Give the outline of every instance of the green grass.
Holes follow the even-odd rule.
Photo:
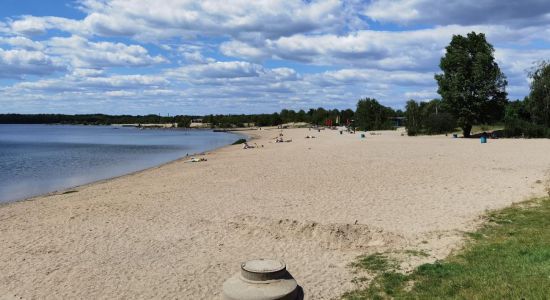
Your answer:
[[[352,266],[374,272],[385,271],[396,268],[397,262],[388,258],[386,254],[380,253],[377,253],[369,255],[359,257],[357,262],[353,263]]]
[[[424,257],[428,257],[429,255],[428,253],[422,250],[405,250],[404,253],[413,256]]]
[[[485,225],[474,233],[468,234],[469,239],[465,247],[444,260],[435,263],[422,265],[406,276],[391,268],[382,268],[380,257],[373,257],[364,265],[364,257],[358,260],[357,267],[367,266],[366,269],[377,274],[367,288],[345,294],[343,299],[512,299],[550,299],[550,197],[531,201],[489,214]]]

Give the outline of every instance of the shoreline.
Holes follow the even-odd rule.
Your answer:
[[[72,191],[72,190],[84,188],[97,184],[104,183],[113,180],[130,176],[153,169],[161,168],[161,167],[184,160],[189,157],[196,156],[201,156],[233,145],[229,144],[223,146],[197,153],[190,154],[187,156],[183,156],[176,159],[165,162],[161,164],[124,174],[120,175],[97,180],[83,184],[71,186],[53,191],[32,196],[20,199],[3,202],[0,202],[0,209],[5,206],[15,203],[33,201],[37,199],[52,196],[65,194]],[[245,134],[240,131],[226,131],[218,133],[232,133],[243,136],[248,139],[253,140],[253,136]],[[42,125],[52,125],[89,126],[113,126],[111,125],[93,125],[71,124],[39,124]],[[195,129],[193,128],[189,130],[211,130],[209,129]],[[164,128],[159,130],[165,130]]]
[[[391,250],[399,251],[416,250],[429,252],[429,257],[409,257],[406,263],[409,267],[443,258],[463,242],[462,232],[478,225],[485,211],[504,207],[542,192],[544,185],[536,182],[548,178],[550,140],[495,140],[482,145],[475,140],[446,138],[441,136],[419,137],[400,136],[398,132],[383,132],[360,139],[358,134],[340,134],[333,130],[283,129],[284,139],[292,143],[274,143],[280,129],[251,131],[250,138],[263,147],[251,149],[228,145],[206,153],[209,162],[186,165],[181,159],[135,173],[82,186],[77,193],[42,196],[0,207],[0,266],[4,271],[0,276],[0,294],[39,298],[46,295],[69,298],[153,298],[158,297],[200,299],[218,297],[223,282],[238,270],[239,262],[256,257],[279,258],[286,262],[289,270],[311,299],[331,299],[357,287],[352,279],[365,274],[354,274],[348,265],[360,255]],[[459,162],[474,159],[485,163],[467,164]]]

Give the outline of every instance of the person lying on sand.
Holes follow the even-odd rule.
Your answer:
[[[287,142],[292,142],[292,139],[284,140],[282,139],[284,138],[277,138],[276,141],[276,143],[281,143],[285,142],[289,143]]]
[[[199,158],[195,158],[193,157],[190,159],[185,161],[185,163],[189,163],[193,162],[191,163],[198,162],[203,162],[207,161],[207,159],[203,157]]]
[[[256,147],[249,145],[246,141],[243,145],[243,149],[251,149]]]

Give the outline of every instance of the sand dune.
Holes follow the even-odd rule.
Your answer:
[[[0,206],[0,294],[7,297],[40,298],[149,298],[214,299],[218,297],[224,280],[237,271],[239,261],[259,257],[275,257],[283,259],[304,290],[308,299],[331,299],[354,287],[352,269],[347,266],[357,255],[392,249],[427,249],[431,255],[427,260],[442,258],[461,242],[461,231],[471,229],[486,210],[500,208],[536,195],[542,195],[550,166],[550,140],[492,140],[483,145],[477,140],[452,139],[447,137],[405,137],[396,132],[385,132],[365,138],[327,130],[320,132],[303,129],[284,129],[285,139],[292,139],[293,143],[274,143],[278,130],[255,131],[256,143],[264,148],[242,150],[242,146],[230,146],[207,154],[208,162],[186,163],[182,160],[134,174],[77,188],[75,193],[44,196],[26,201]],[[315,135],[316,139],[305,139],[305,135]]]

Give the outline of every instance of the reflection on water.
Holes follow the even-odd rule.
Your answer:
[[[139,130],[135,128],[122,128],[86,126],[15,125],[0,125],[0,202],[7,202],[120,175],[140,170],[170,161],[186,155],[220,147],[233,142],[240,137],[236,135],[197,130]]]

